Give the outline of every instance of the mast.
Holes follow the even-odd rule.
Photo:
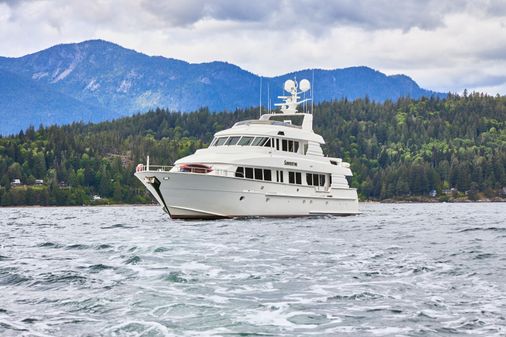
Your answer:
[[[261,117],[262,113],[262,76],[260,76],[260,85],[259,102],[259,114]]]
[[[314,79],[314,68],[312,71],[312,82],[313,86],[311,88],[311,114],[315,113],[314,112],[314,82],[315,84]]]

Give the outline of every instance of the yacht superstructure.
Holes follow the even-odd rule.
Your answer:
[[[305,101],[298,101],[301,93],[310,89],[310,82],[304,79],[298,83],[292,80],[285,81],[284,90],[290,94],[279,97],[285,101],[276,105],[280,107],[280,112],[263,114],[258,120],[249,120],[236,123],[233,127],[216,133],[213,140],[208,148],[197,150],[194,154],[177,160],[173,166],[155,166],[148,163],[138,165],[135,175],[148,189],[167,213],[173,218],[215,218],[261,216],[303,216],[327,214],[340,215],[358,214],[358,202],[356,189],[349,187],[346,177],[352,176],[349,164],[338,158],[325,157],[320,146],[325,143],[321,136],[313,132],[313,115],[308,112],[298,112],[296,107]]]

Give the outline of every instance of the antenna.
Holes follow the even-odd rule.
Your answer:
[[[261,117],[262,114],[262,76],[260,76],[260,86],[259,103],[259,113]]]
[[[267,86],[268,96],[268,111],[269,115],[271,113],[271,109],[270,94],[270,84],[268,81],[268,88]]]
[[[311,98],[311,114],[315,113],[314,112],[314,89],[315,85],[314,74],[314,68],[312,71],[312,77]]]

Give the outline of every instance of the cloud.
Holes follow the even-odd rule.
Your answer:
[[[57,44],[97,38],[105,39],[148,54],[177,58],[193,62],[220,60],[231,62],[255,73],[270,76],[304,68],[337,68],[359,65],[366,65],[391,74],[402,73],[409,75],[426,88],[442,91],[460,91],[464,89],[499,90],[506,90],[506,3],[502,0],[429,0],[425,1],[403,0],[329,0],[325,1],[303,0],[267,0],[263,1],[225,0],[206,1],[202,0],[166,1],[133,0],[113,1],[91,0],[85,2],[57,0],[0,0],[0,56],[19,56]]]
[[[265,20],[279,7],[280,1],[257,1],[259,2],[222,0],[210,1],[196,0],[174,1],[152,1],[146,0],[141,2],[142,7],[149,11],[155,16],[159,17],[172,26],[189,26],[201,20],[209,19],[239,21],[256,22],[261,22]]]

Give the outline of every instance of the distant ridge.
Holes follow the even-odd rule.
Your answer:
[[[259,105],[260,77],[227,62],[216,62],[193,64],[179,60],[157,56],[149,56],[103,40],[90,40],[73,44],[62,44],[18,58],[0,57],[0,116],[3,121],[0,125],[0,134],[16,133],[30,125],[69,123],[75,121],[101,121],[161,107],[184,112],[192,111],[205,106],[212,111],[232,110]],[[446,95],[420,88],[415,81],[404,75],[389,76],[367,67],[352,67],[332,70],[308,69],[270,78],[263,77],[264,87],[262,101],[267,106],[267,85],[271,86],[271,101],[281,93],[282,83],[289,78],[312,78],[313,72],[317,89],[315,96],[317,102],[343,98],[354,99],[367,96],[370,100],[381,101],[407,96],[414,98],[436,95],[442,97]]]

